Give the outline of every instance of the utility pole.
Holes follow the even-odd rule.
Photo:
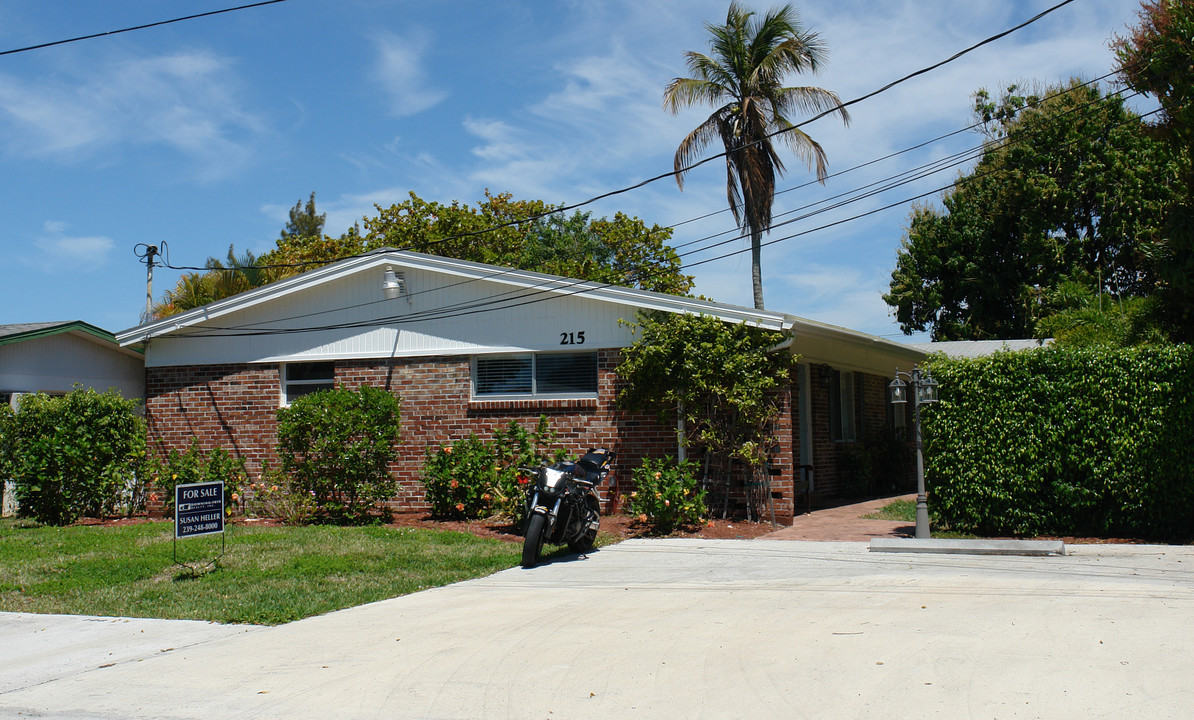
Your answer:
[[[155,264],[155,257],[159,254],[158,247],[154,245],[139,244],[135,250],[135,254],[145,262],[147,266],[146,306],[142,318],[142,322],[148,321],[151,316],[153,293],[153,271]],[[144,248],[143,253],[138,249]]]

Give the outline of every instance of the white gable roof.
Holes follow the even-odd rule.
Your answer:
[[[796,339],[793,350],[814,361],[886,374],[902,358],[908,366],[925,354],[891,341],[785,314],[406,251],[387,249],[332,264],[195,309],[123,331],[115,337],[124,346],[145,343],[147,366],[293,361],[622,348],[634,340],[623,320],[633,321],[642,310],[710,315],[725,321],[792,333]],[[381,287],[387,268],[402,276],[404,291],[398,298],[386,300]]]
[[[119,333],[116,339],[124,346],[147,342],[147,365],[169,365],[510,352],[621,347],[628,343],[629,330],[618,319],[634,320],[639,310],[702,313],[731,322],[744,322],[775,330],[787,330],[791,322],[783,314],[405,251],[385,250],[331,264],[281,281]],[[404,293],[389,301],[382,294],[382,278],[388,268],[403,276]],[[560,347],[568,341],[585,347]]]

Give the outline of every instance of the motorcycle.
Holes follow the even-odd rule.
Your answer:
[[[574,552],[584,553],[593,549],[600,522],[600,503],[595,489],[608,475],[614,453],[605,448],[589,449],[585,455],[575,462],[562,462],[536,469],[522,469],[534,478],[527,491],[527,511],[524,529],[524,541],[521,564],[525,569],[537,565],[544,543],[565,544]]]

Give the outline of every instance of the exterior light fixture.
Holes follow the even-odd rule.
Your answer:
[[[917,456],[917,497],[915,538],[926,539],[930,537],[930,529],[924,475],[923,450],[919,405],[938,401],[938,385],[927,369],[923,371],[915,365],[911,372],[896,371],[895,377],[888,385],[889,402],[901,408],[908,401],[907,393],[909,389],[913,398],[915,440]]]
[[[382,289],[385,299],[395,299],[403,293],[404,289],[403,281],[394,271],[391,267],[386,267],[383,277]]]

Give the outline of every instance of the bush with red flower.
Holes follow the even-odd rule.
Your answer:
[[[450,445],[428,447],[423,472],[423,482],[433,514],[442,517],[467,518],[501,516],[520,526],[525,516],[525,493],[530,480],[519,468],[531,468],[563,459],[568,453],[556,444],[556,437],[545,417],[541,416],[536,427],[531,431],[514,421],[495,429],[493,440],[489,443],[472,434]]]

